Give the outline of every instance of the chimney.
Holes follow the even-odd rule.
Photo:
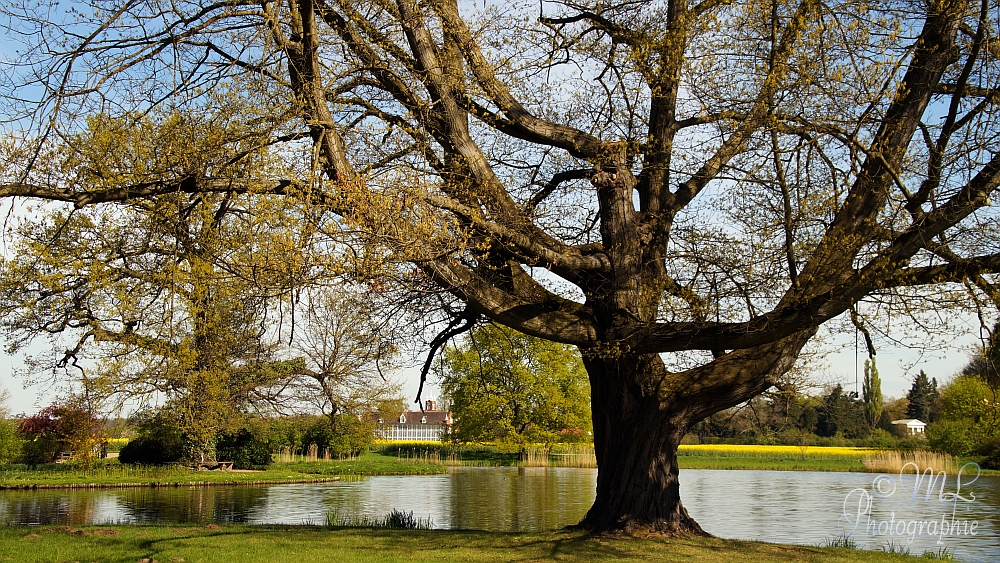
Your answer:
[[[425,411],[436,411],[437,409],[437,405],[436,401],[432,399],[429,399],[425,401]]]

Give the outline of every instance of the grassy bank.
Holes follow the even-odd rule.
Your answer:
[[[561,531],[542,533],[490,533],[482,532],[340,529],[313,527],[290,527],[214,526],[193,528],[134,526],[109,526],[73,528],[0,528],[0,560],[33,563],[69,561],[115,563],[156,562],[163,563],[206,563],[237,560],[242,563],[348,561],[360,563],[405,562],[452,562],[471,563],[505,561],[594,561],[627,562],[637,561],[722,563],[731,561],[761,563],[802,561],[839,563],[860,562],[912,562],[918,558],[887,553],[723,540],[714,538],[666,539],[644,539],[621,537],[590,537],[580,532]]]
[[[721,469],[766,470],[827,471],[866,471],[864,460],[876,455],[877,451],[868,449],[844,447],[788,446],[743,445],[717,445],[681,445],[678,451],[678,461],[680,469]]]
[[[439,474],[447,470],[440,465],[420,463],[375,454],[368,454],[349,460],[281,463],[275,463],[268,470],[249,472],[225,471],[198,471],[178,466],[164,466],[156,467],[123,465],[114,460],[92,467],[85,467],[68,464],[56,464],[29,468],[21,466],[0,466],[0,489],[79,487],[160,486],[200,484],[206,485],[305,482],[334,479],[350,476]]]
[[[862,448],[840,447],[740,445],[681,445],[678,452],[678,461],[680,469],[784,470],[807,471],[848,471],[878,473],[898,473],[906,463],[914,463],[922,470],[929,468],[935,471],[945,471],[949,475],[955,475],[966,461],[946,454],[924,451],[884,451]],[[990,470],[981,470],[982,475],[1000,475],[1000,471]]]
[[[864,460],[876,458],[879,452],[871,449],[843,447],[738,445],[713,444],[709,445],[681,445],[677,453],[680,469],[782,470],[817,471],[865,471],[882,465],[865,465]],[[525,467],[597,467],[593,446],[584,444],[558,444],[548,447],[539,445],[510,450],[486,444],[462,445],[423,443],[397,443],[382,445],[380,451],[383,455],[431,464],[452,465],[513,465]]]

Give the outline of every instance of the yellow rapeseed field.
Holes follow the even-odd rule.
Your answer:
[[[718,444],[703,444],[699,445],[680,445],[678,455],[715,457],[768,458],[786,456],[794,456],[815,459],[862,459],[876,454],[878,450],[850,447],[793,446],[775,445],[740,445]]]

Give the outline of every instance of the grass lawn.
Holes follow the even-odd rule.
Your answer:
[[[680,469],[784,470],[807,471],[866,471],[862,460],[876,453],[875,450],[858,448],[802,446],[726,445],[681,445],[678,451],[678,461]]]
[[[0,561],[36,562],[167,563],[209,563],[235,561],[242,563],[288,562],[303,563],[341,561],[356,563],[401,561],[406,562],[453,562],[468,563],[510,561],[576,561],[629,562],[633,561],[726,563],[731,562],[908,562],[919,558],[877,552],[735,541],[710,538],[671,539],[645,539],[626,537],[591,537],[577,531],[558,531],[542,533],[503,533],[440,531],[406,531],[309,527],[224,526],[190,527],[108,526],[72,528],[34,528],[16,527],[0,528]]]
[[[167,485],[180,484],[241,484],[276,482],[303,482],[357,475],[407,475],[438,474],[446,472],[446,468],[440,465],[420,463],[374,454],[367,454],[352,460],[279,463],[274,463],[267,471],[251,472],[223,471],[197,471],[178,466],[150,467],[122,465],[115,460],[90,468],[66,464],[41,466],[35,470],[16,466],[0,467],[0,489],[9,488],[88,486]]]

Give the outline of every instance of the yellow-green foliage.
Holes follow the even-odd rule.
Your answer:
[[[456,438],[465,441],[496,441],[523,445],[534,442],[555,442],[563,439],[584,440],[590,436],[589,382],[579,352],[566,345],[535,338],[499,325],[489,324],[473,329],[459,347],[446,349],[441,369],[442,391],[450,400],[456,419],[453,431]]]

